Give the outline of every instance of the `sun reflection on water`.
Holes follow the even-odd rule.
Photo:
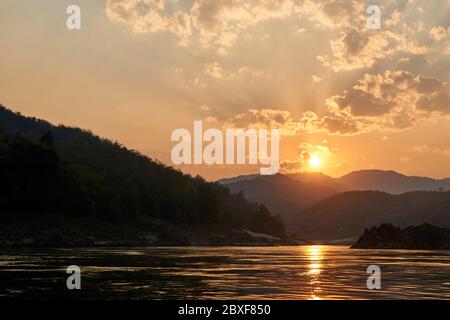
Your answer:
[[[311,288],[311,293],[309,299],[316,300],[320,300],[320,294],[321,290],[320,285],[320,275],[322,271],[322,263],[324,251],[323,246],[315,245],[306,247],[307,257],[310,262],[308,266],[307,274],[309,279],[309,284]]]

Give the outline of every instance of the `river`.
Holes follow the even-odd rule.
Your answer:
[[[0,297],[36,298],[41,299],[256,299],[450,299],[450,251],[363,250],[356,250],[343,246],[290,246],[286,247],[169,247],[147,248],[74,248],[66,249],[56,248],[0,249]],[[68,290],[66,286],[66,268],[71,265],[78,265],[81,271],[81,290]],[[368,276],[367,267],[375,264],[381,268],[381,290],[368,290],[366,283]]]

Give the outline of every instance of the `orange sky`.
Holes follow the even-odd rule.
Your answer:
[[[202,120],[211,128],[280,128],[282,135],[280,146],[284,172],[319,170],[334,177],[355,170],[371,168],[390,169],[412,175],[450,177],[450,54],[449,1],[391,0],[378,1],[382,14],[381,30],[369,30],[366,25],[367,15],[364,1],[224,0],[115,0],[41,1],[1,0],[0,5],[0,36],[2,43],[0,54],[0,103],[14,110],[51,121],[86,128],[170,164],[171,132],[178,128],[192,129],[194,120]],[[259,166],[236,166],[188,166],[182,170],[214,179],[259,171]],[[81,7],[82,30],[72,31],[66,28],[66,8],[75,2]],[[313,169],[305,162],[313,153],[321,159],[321,166]]]

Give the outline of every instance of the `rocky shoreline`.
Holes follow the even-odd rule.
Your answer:
[[[0,227],[0,247],[125,247],[154,246],[264,246],[297,245],[298,241],[288,238],[281,238],[261,233],[258,233],[243,229],[222,230],[203,227],[191,228],[173,225],[159,220],[147,221],[141,225],[117,226],[95,220],[74,220],[48,218],[33,221],[19,222]]]

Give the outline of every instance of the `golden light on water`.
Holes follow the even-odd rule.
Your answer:
[[[322,260],[322,246],[316,245],[314,246],[309,246],[307,250],[308,250],[308,256],[309,260],[313,261]]]
[[[320,275],[322,266],[320,262],[322,259],[322,247],[320,246],[312,246],[308,248],[308,258],[311,262],[308,266],[308,274],[311,275]]]
[[[321,262],[323,259],[323,246],[310,246],[306,248],[307,252],[307,256],[309,261],[308,267],[307,274],[309,278],[309,284],[311,287],[311,294],[309,299],[316,300],[320,300],[320,275],[322,271],[322,266]]]
[[[316,263],[312,264],[311,264],[308,266],[309,268],[308,274],[312,275],[319,274],[320,274],[321,270],[321,265]]]

